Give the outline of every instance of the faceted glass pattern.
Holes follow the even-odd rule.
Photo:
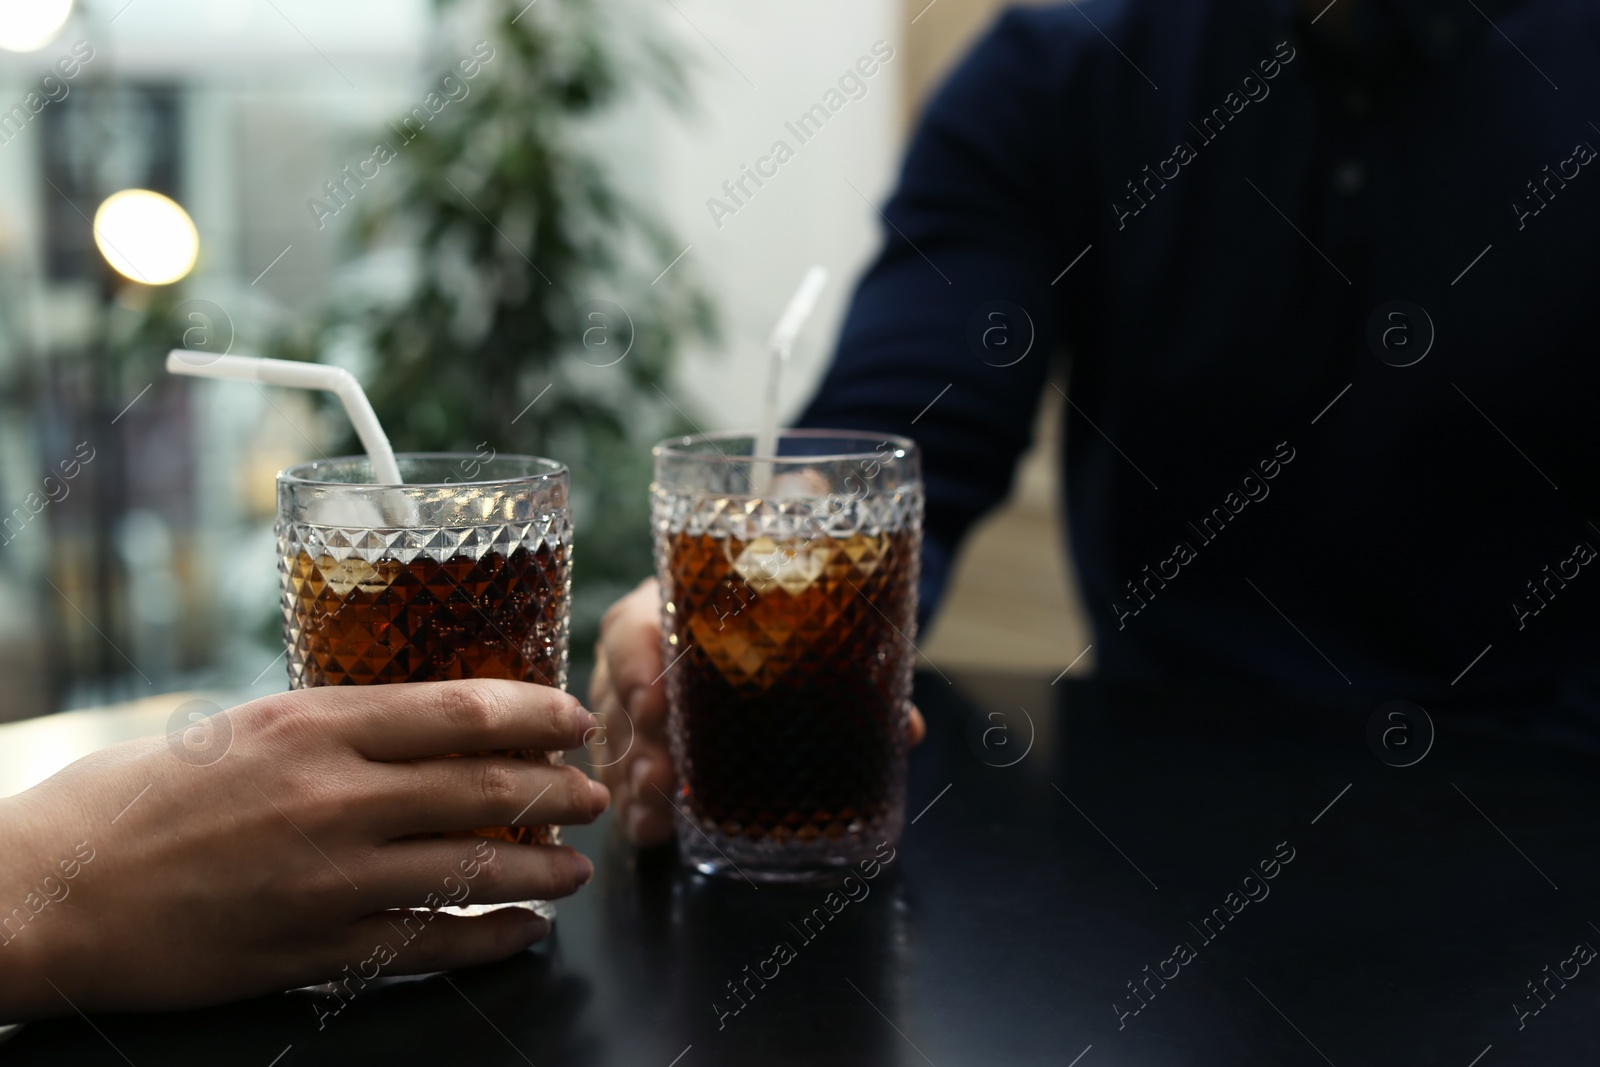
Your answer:
[[[331,528],[291,522],[278,525],[280,588],[291,687],[383,683],[475,677],[513,678],[559,687],[566,683],[571,524],[564,514],[534,522],[448,529],[387,530]]]
[[[656,566],[662,583],[664,658],[671,744],[680,779],[678,805],[691,826],[678,836],[688,861],[703,871],[770,881],[813,881],[871,854],[881,842],[898,840],[902,821],[923,497],[920,482],[852,501],[816,496],[778,501],[653,487]],[[793,482],[826,489],[825,475]]]

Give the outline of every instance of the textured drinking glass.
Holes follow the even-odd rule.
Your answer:
[[[567,469],[553,460],[513,455],[415,454],[397,456],[404,486],[376,486],[366,456],[305,463],[285,470],[278,478],[276,526],[284,632],[291,689],[330,685],[361,685],[471,678],[506,678],[565,688],[568,662],[571,538]],[[489,827],[437,837],[489,837],[515,843],[557,843],[560,837],[553,826]],[[559,763],[560,753],[516,749],[516,757]]]
[[[663,659],[673,757],[678,771],[679,844],[686,862],[705,873],[770,882],[826,881],[897,840],[902,829],[923,504],[917,447],[908,439],[848,431],[790,431],[780,434],[776,457],[754,457],[751,434],[717,434],[673,439],[656,446],[652,504],[656,565],[662,591]]]

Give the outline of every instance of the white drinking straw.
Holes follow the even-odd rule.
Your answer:
[[[781,371],[789,357],[796,339],[815,307],[828,279],[828,271],[820,265],[814,265],[806,273],[773,330],[767,342],[768,361],[766,387],[761,420],[754,444],[754,456],[769,457],[776,453],[778,411]],[[757,495],[766,495],[770,490],[773,468],[769,460],[759,459],[751,465],[752,491]]]
[[[240,380],[293,388],[330,391],[339,397],[372,464],[377,483],[384,485],[403,485],[391,446],[364,391],[354,377],[342,368],[306,362],[239,356],[214,356],[201,352],[179,349],[169,351],[165,367],[170,373],[206,378]]]

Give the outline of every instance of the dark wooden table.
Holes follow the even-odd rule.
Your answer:
[[[1369,740],[1367,709],[1321,715],[1283,704],[1182,693],[1116,692],[1085,682],[929,675],[917,682],[930,737],[914,756],[908,830],[892,865],[823,923],[804,924],[825,894],[707,880],[680,870],[670,849],[637,855],[614,841],[605,823],[570,836],[599,862],[595,883],[562,907],[553,941],[500,965],[369,988],[319,1028],[315,997],[299,991],[186,1014],[71,1017],[25,1027],[0,1047],[0,1064],[507,1064],[684,1067],[718,1064],[1372,1065],[1600,1064],[1600,966],[1579,962],[1574,946],[1600,944],[1600,795],[1595,756],[1514,730],[1438,717],[1431,749],[1417,720],[1383,745]],[[779,942],[793,957],[772,963]]]

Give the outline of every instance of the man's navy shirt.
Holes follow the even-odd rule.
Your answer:
[[[1088,0],[1080,5],[1006,13],[929,104],[887,207],[884,249],[858,289],[830,369],[801,423],[907,433],[923,446],[928,494],[923,599],[932,608],[957,543],[976,518],[1004,497],[1054,365],[1070,397],[1063,451],[1070,536],[1104,676],[1249,680],[1312,698],[1506,701],[1589,692],[1600,643],[1600,459],[1597,455],[1594,266],[1600,247],[1600,7],[1563,1],[1339,0],[1354,17],[1352,37],[1338,44],[1288,0]]]

